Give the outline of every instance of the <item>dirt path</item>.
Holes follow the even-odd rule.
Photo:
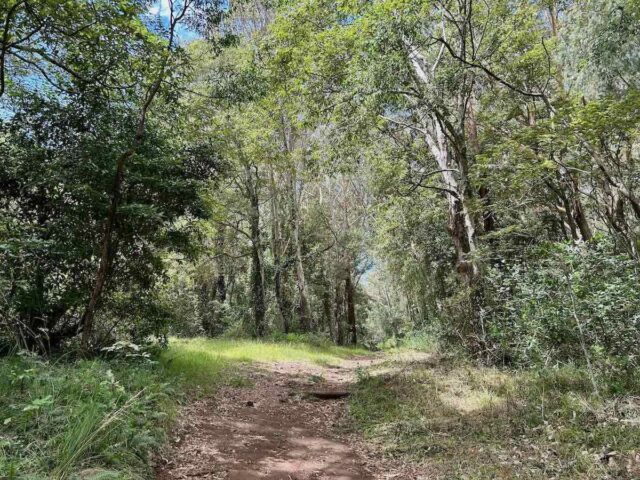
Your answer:
[[[357,369],[371,366],[382,361],[382,358],[363,357],[345,361],[338,367],[286,362],[252,365],[247,375],[253,384],[249,387],[225,387],[217,392],[214,397],[195,402],[184,408],[170,450],[164,454],[158,473],[158,480],[192,479],[267,480],[316,480],[421,479],[408,465],[394,464],[383,460],[366,446],[357,435],[345,431],[346,400],[315,400],[305,393],[311,391],[346,391],[355,380]]]

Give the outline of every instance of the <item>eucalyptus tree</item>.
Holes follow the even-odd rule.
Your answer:
[[[319,105],[318,112],[331,111],[334,130],[346,129],[368,141],[372,129],[384,130],[397,144],[400,151],[412,150],[412,155],[403,155],[411,165],[415,187],[440,192],[448,211],[446,227],[456,253],[456,268],[462,285],[470,294],[469,322],[462,320],[459,326],[470,345],[478,347],[483,330],[475,292],[481,279],[481,255],[478,237],[496,227],[495,215],[490,206],[490,187],[474,181],[475,158],[483,153],[477,119],[485,96],[501,90],[520,96],[531,102],[545,104],[546,55],[540,40],[544,29],[533,6],[524,6],[514,11],[507,2],[482,4],[471,1],[455,2],[376,2],[359,5],[313,1],[295,5],[284,11],[276,24],[274,35],[281,61],[298,74],[306,94]],[[515,68],[504,67],[517,54],[521,61]]]
[[[562,12],[564,20],[562,28],[562,38],[560,44],[560,59],[565,67],[565,75],[570,88],[576,89],[589,99],[608,94],[622,94],[629,90],[637,90],[640,86],[640,32],[637,27],[640,20],[640,6],[633,0],[575,0],[566,4]]]
[[[639,260],[638,248],[640,212],[640,199],[637,187],[638,116],[638,72],[640,33],[637,26],[640,15],[640,7],[637,2],[620,0],[596,2],[584,0],[572,2],[566,7],[564,27],[561,31],[559,50],[567,83],[573,98],[565,114],[561,135],[569,135],[576,147],[576,155],[583,159],[583,168],[588,171],[592,201],[598,219],[632,256]]]

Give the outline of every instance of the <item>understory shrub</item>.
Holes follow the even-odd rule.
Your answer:
[[[490,269],[487,276],[487,308],[483,313],[496,358],[522,365],[545,365],[561,362],[591,363],[600,370],[630,373],[639,366],[637,348],[640,343],[640,290],[638,286],[640,278],[637,263],[625,256],[615,252],[612,245],[602,237],[587,244],[551,244],[535,248],[527,253],[523,261],[509,265],[501,264]]]

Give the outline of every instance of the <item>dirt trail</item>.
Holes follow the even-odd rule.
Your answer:
[[[310,391],[346,391],[355,380],[357,369],[368,367],[383,361],[382,357],[363,357],[344,361],[339,367],[310,365],[306,363],[284,362],[252,365],[247,374],[253,385],[249,387],[223,387],[213,397],[194,402],[183,409],[178,426],[173,434],[174,441],[169,451],[164,454],[157,471],[159,480],[193,479],[266,480],[325,480],[414,479],[421,478],[408,466],[383,460],[366,446],[356,434],[344,432],[346,400],[316,400],[305,394]]]

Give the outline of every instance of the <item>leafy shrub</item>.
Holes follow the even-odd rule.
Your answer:
[[[524,261],[507,266],[502,264],[490,269],[487,276],[487,289],[488,307],[485,315],[495,355],[509,361],[525,365],[575,361],[586,363],[588,359],[602,369],[629,372],[638,365],[637,347],[640,342],[640,292],[638,288],[639,276],[636,263],[627,257],[616,253],[611,244],[604,239],[599,239],[588,244],[552,244],[537,248],[527,253]]]

